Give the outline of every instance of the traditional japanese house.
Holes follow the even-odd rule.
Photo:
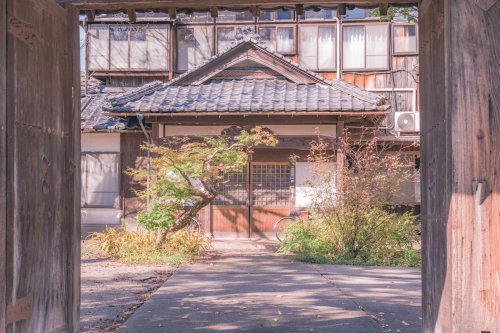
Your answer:
[[[241,127],[258,125],[270,130],[279,139],[279,144],[272,148],[257,148],[250,158],[246,169],[243,173],[230,175],[220,188],[221,194],[205,212],[203,219],[205,230],[217,235],[227,233],[241,237],[257,237],[272,233],[274,224],[279,217],[288,216],[292,211],[308,209],[311,200],[305,180],[312,176],[310,163],[305,160],[311,142],[318,134],[333,143],[343,128],[377,128],[391,106],[384,96],[367,91],[341,80],[328,81],[269,48],[257,37],[245,36],[242,41],[235,43],[226,51],[195,68],[166,83],[154,82],[121,94],[108,97],[109,104],[104,108],[112,117],[142,117],[153,126],[153,140],[159,143],[165,138],[176,136],[236,135]],[[289,158],[293,154],[300,157],[293,165]]]
[[[84,130],[84,137],[95,139],[81,146],[95,153],[104,142],[115,142],[113,152],[120,152],[119,170],[143,163],[139,145],[147,139],[136,118],[138,113],[145,117],[144,124],[153,123],[152,137],[159,142],[162,138],[180,134],[205,135],[218,135],[240,126],[260,124],[272,130],[280,139],[280,145],[274,150],[264,149],[255,152],[252,163],[242,178],[232,180],[234,188],[246,184],[245,190],[238,192],[244,204],[232,205],[228,202],[219,201],[204,212],[205,227],[218,231],[216,214],[222,216],[238,205],[243,224],[263,210],[250,203],[252,186],[265,183],[252,183],[256,178],[268,179],[266,165],[272,168],[285,165],[292,152],[304,157],[317,127],[321,135],[335,139],[343,125],[353,131],[369,128],[383,141],[393,144],[403,157],[418,161],[419,120],[417,26],[397,17],[392,20],[376,18],[369,9],[329,6],[304,6],[299,13],[296,7],[214,8],[210,11],[139,12],[131,19],[127,13],[98,11],[88,14],[81,23],[86,32],[86,77],[101,80],[109,93],[100,92],[93,103],[95,113],[102,115],[107,96],[113,102],[110,119],[132,122],[137,128]],[[280,204],[282,214],[308,206],[305,184],[307,166],[303,160],[294,166],[284,167],[284,183],[289,178],[292,185],[288,195],[288,205]],[[118,190],[104,184],[97,190],[115,193],[114,209],[121,212],[122,219],[133,221],[140,204],[131,191],[128,177],[121,175]],[[406,183],[398,203],[418,206],[420,201],[419,181]],[[109,91],[122,92],[130,89],[134,92],[117,98],[111,97]],[[85,202],[83,212],[97,212],[97,208]],[[234,44],[242,36],[254,36],[252,40]],[[222,219],[220,230],[230,228],[228,221]],[[257,99],[250,98],[248,91],[255,92]],[[107,220],[101,214],[98,224]],[[248,227],[240,233],[249,234]],[[220,96],[215,102],[212,94]],[[88,86],[84,82],[82,92]]]

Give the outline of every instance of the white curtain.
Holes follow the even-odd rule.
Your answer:
[[[148,68],[154,70],[168,70],[168,30],[166,27],[154,26],[149,26],[147,29],[147,33],[146,35],[148,48],[147,53],[148,64]]]
[[[195,27],[194,30],[195,45],[195,49],[193,57],[193,62],[190,61],[190,68],[198,66],[206,60],[212,56],[212,48],[213,42],[212,29],[209,27]]]
[[[366,25],[366,68],[388,68],[388,25],[382,24],[384,25]]]
[[[130,27],[130,68],[135,69],[148,69],[149,66],[147,56],[147,49],[148,45],[146,39],[146,31],[144,27]]]
[[[128,27],[122,26],[112,27],[110,29],[111,38],[110,39],[110,58],[111,56],[110,67],[113,69],[126,69],[129,67],[128,62],[128,51],[129,53],[128,44],[128,33],[129,35]]]
[[[325,69],[323,70],[333,69],[336,67],[335,62],[335,27],[325,26],[319,26],[318,31],[318,69],[320,70]]]
[[[394,52],[400,52],[404,53],[406,52],[410,53],[417,52],[416,26],[394,26]]]
[[[89,29],[89,70],[109,69],[109,31],[107,26],[91,25]]]
[[[343,29],[343,69],[361,69],[365,68],[365,26],[344,26]]]
[[[118,204],[120,174],[119,165],[119,154],[107,153],[88,153],[81,157],[85,159],[85,163],[82,162],[82,186],[82,193],[84,204],[90,206],[95,206],[112,207]]]
[[[318,31],[316,26],[301,26],[300,29],[300,63],[306,67],[310,69],[317,69],[317,31]]]
[[[293,53],[295,48],[294,45],[294,29],[291,27],[284,27],[280,28],[277,28],[277,51],[284,54],[289,54]]]

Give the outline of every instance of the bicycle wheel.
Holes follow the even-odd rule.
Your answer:
[[[294,218],[292,217],[283,217],[276,222],[274,226],[274,230],[276,238],[281,242],[283,241],[283,232],[286,227],[290,222],[294,221]]]
[[[188,228],[190,232],[201,232],[201,225],[199,221],[195,218],[192,218],[189,224],[188,223]]]

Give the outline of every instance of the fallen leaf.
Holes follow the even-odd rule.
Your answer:
[[[194,297],[194,294],[189,294],[188,297]]]
[[[243,306],[238,307],[242,310],[247,309],[245,308],[247,307]]]
[[[185,314],[185,315],[181,317],[184,319],[188,319],[190,316],[190,314]]]
[[[407,326],[411,325],[405,321],[402,321],[403,324]]]
[[[273,318],[273,321],[277,322],[278,320],[278,318]]]
[[[281,317],[282,313],[278,308],[278,313]]]

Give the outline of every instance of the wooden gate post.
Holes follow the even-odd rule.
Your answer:
[[[423,0],[419,9],[421,97],[422,186],[423,292],[423,332],[500,332],[500,195],[500,40],[498,36],[500,29],[500,1],[491,0]]]

